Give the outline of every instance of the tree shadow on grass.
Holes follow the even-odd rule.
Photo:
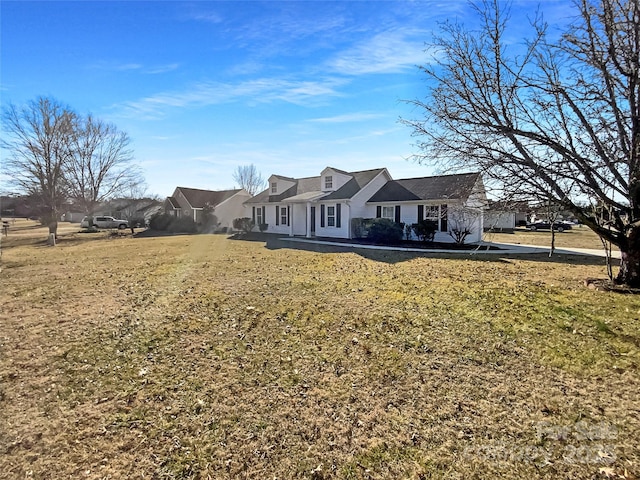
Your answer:
[[[259,242],[263,242],[268,250],[289,249],[320,253],[355,253],[365,258],[375,261],[393,264],[412,260],[416,258],[462,259],[481,262],[500,263],[508,263],[512,260],[524,260],[542,263],[550,263],[570,265],[597,266],[606,267],[606,261],[604,257],[589,255],[567,254],[555,254],[549,257],[548,252],[542,251],[538,253],[512,253],[507,251],[501,252],[484,253],[480,251],[470,250],[463,251],[453,250],[444,253],[425,249],[420,252],[387,250],[355,247],[351,245],[329,245],[290,241],[283,239],[279,235],[269,234],[251,234],[247,236],[238,235],[229,238],[233,240]],[[614,260],[614,265],[618,261]]]

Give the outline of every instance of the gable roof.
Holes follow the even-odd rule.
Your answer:
[[[327,200],[338,200],[351,198],[385,169],[383,168],[376,169],[349,173],[352,177],[348,182],[337,190],[323,198]]]
[[[177,187],[187,200],[192,208],[204,208],[205,204],[215,206],[219,204],[241,191],[240,189],[217,191],[204,190],[184,187]]]
[[[480,173],[467,173],[465,174],[460,174],[414,178],[389,181],[368,200],[368,202],[398,202],[428,200],[466,200],[472,192],[473,188],[480,177]]]
[[[281,193],[276,195],[270,195],[270,189],[265,190],[244,203],[276,203],[281,202],[292,197],[300,196],[300,200],[322,197],[323,199],[334,200],[350,199],[379,174],[385,169],[383,168],[356,172],[343,172],[353,177],[347,183],[337,190],[329,193],[322,191],[321,182],[321,176],[309,177],[298,179],[293,179],[276,175],[274,176],[295,182],[293,186]],[[332,170],[342,172],[342,171],[332,168]]]
[[[168,196],[170,197],[167,197],[167,201],[168,201],[172,209],[179,209],[181,208],[176,198],[172,196]]]

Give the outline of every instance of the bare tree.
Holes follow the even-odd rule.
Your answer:
[[[239,186],[239,187],[244,189],[253,196],[261,190],[265,184],[265,180],[259,172],[254,164],[242,166],[237,167],[233,174],[233,179]]]
[[[450,225],[448,233],[458,245],[464,244],[468,236],[474,233],[478,220],[482,213],[481,208],[475,208],[463,206],[458,208],[450,215],[449,222]]]
[[[66,174],[67,187],[70,197],[88,214],[92,214],[98,204],[108,198],[127,193],[132,189],[136,189],[136,184],[141,182],[141,175],[136,166],[132,164],[132,152],[129,147],[130,139],[126,133],[118,130],[114,125],[106,123],[89,115],[86,117],[77,119],[73,134],[69,139],[70,143],[71,159],[67,167]]]
[[[509,10],[498,0],[486,0],[475,7],[481,25],[479,31],[469,31],[457,24],[445,23],[433,46],[438,52],[434,64],[421,68],[434,83],[426,99],[411,102],[424,113],[424,119],[405,121],[421,139],[419,161],[430,162],[432,158],[453,167],[481,169],[488,179],[497,182],[504,191],[545,196],[549,191],[554,203],[571,212],[600,236],[620,249],[622,262],[615,282],[640,288],[640,3],[636,0],[576,0],[576,18],[559,39],[549,38],[546,25],[540,16],[532,19],[531,38],[523,45],[514,45],[507,33]],[[611,210],[610,224],[604,224],[585,203],[604,205]]]
[[[132,153],[129,147],[130,140],[126,133],[89,115],[84,118],[52,98],[41,97],[21,108],[11,105],[2,111],[3,129],[2,148],[8,152],[7,169],[16,187],[39,201],[44,212],[43,219],[49,226],[50,233],[56,233],[59,214],[63,203],[71,198],[79,203],[87,213],[92,213],[97,203],[114,196],[143,181],[137,167],[131,164]]]
[[[76,114],[67,107],[53,99],[41,97],[21,108],[11,105],[2,112],[3,128],[2,148],[7,150],[9,156],[6,162],[7,171],[17,187],[28,195],[38,199],[43,211],[43,222],[48,225],[50,233],[57,234],[57,222],[60,210],[67,197],[67,183],[65,179],[65,173],[70,161],[70,153],[68,147],[68,140],[73,131]]]

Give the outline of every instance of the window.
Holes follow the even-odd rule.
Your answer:
[[[287,207],[282,207],[279,209],[280,213],[280,224],[282,225],[286,225],[288,224],[287,219],[287,215],[288,211]]]
[[[335,213],[335,206],[328,206],[327,209],[327,226],[331,227],[335,226],[335,222],[336,218]]]
[[[258,207],[256,210],[256,223],[258,226],[264,223],[263,220],[263,216],[262,214],[263,212],[261,207]]]
[[[325,189],[332,189],[333,187],[332,177],[331,175],[327,175],[326,177],[325,175]]]
[[[386,218],[392,220],[396,219],[395,218],[395,208],[392,206],[383,206],[381,210],[381,218]]]
[[[447,220],[448,216],[448,209],[446,204],[438,206],[439,205],[428,205],[424,206],[424,219],[432,221],[436,223],[439,231],[446,232],[448,228],[448,224]]]
[[[438,222],[440,216],[439,213],[439,207],[437,206],[425,206],[425,210],[424,214],[425,220],[429,220],[433,221]]]
[[[277,182],[272,182],[271,185],[271,193],[277,193]]]

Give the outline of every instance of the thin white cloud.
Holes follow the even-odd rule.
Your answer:
[[[157,74],[164,73],[175,70],[179,67],[178,63],[165,64],[146,66],[142,64],[138,63],[99,62],[88,66],[89,68],[98,70],[120,72],[136,71],[142,74]]]
[[[361,112],[359,113],[354,113],[339,115],[331,117],[326,117],[310,119],[309,118],[308,122],[319,123],[346,123],[366,121],[381,118],[385,116],[384,114],[368,113]]]
[[[193,20],[208,23],[214,24],[218,24],[224,21],[224,19],[219,13],[210,11],[206,12],[202,11],[193,14],[189,17]]]
[[[328,66],[331,71],[347,75],[354,75],[389,73],[398,73],[425,63],[429,60],[429,55],[425,51],[425,41],[428,37],[427,32],[419,30],[391,30],[379,34],[343,52],[329,61]]]
[[[144,69],[143,73],[150,74],[157,74],[166,73],[175,70],[179,67],[179,63],[171,63],[173,64],[160,65]]]
[[[300,81],[280,79],[263,78],[234,84],[227,83],[209,82],[200,83],[182,91],[160,93],[134,101],[115,105],[111,108],[117,112],[115,116],[126,117],[133,117],[141,119],[163,118],[169,108],[196,108],[210,105],[223,104],[244,101],[250,104],[267,103],[279,101],[301,105],[307,105],[315,103],[324,103],[328,97],[336,97],[341,95],[336,88],[346,82],[342,80],[332,79],[313,81]]]

